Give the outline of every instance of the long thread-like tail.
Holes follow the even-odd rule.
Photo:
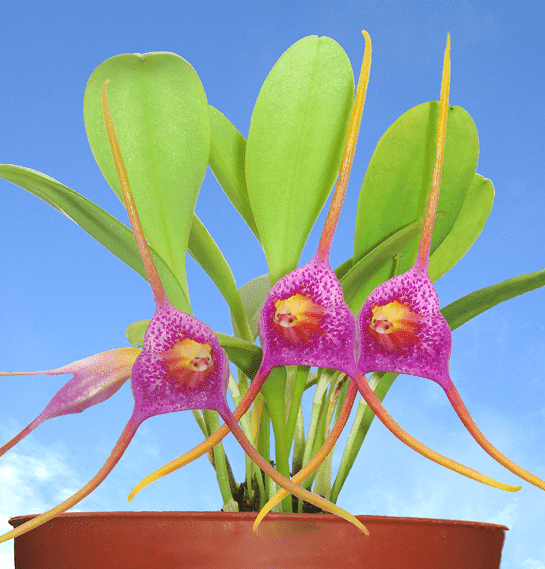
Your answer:
[[[101,93],[104,120],[113,159],[123,196],[124,204],[128,214],[130,223],[139,253],[143,263],[156,303],[161,305],[165,303],[166,296],[142,229],[139,217],[131,190],[125,166],[119,145],[107,97],[107,87],[109,80],[107,79],[103,85]]]
[[[451,383],[450,385],[444,388],[446,394],[454,409],[469,432],[477,442],[489,455],[506,468],[524,480],[532,484],[541,489],[545,490],[545,481],[522,468],[504,455],[489,442],[476,425],[459,394],[455,386]]]
[[[29,424],[15,436],[1,447],[0,448],[0,457],[17,444],[24,438],[34,430],[37,426],[43,422],[42,418],[38,417]]]
[[[315,256],[316,261],[323,261],[329,258],[332,241],[342,207],[348,183],[356,146],[366,95],[369,80],[372,48],[371,39],[367,31],[362,31],[365,38],[365,49],[354,103],[350,119],[349,129],[346,140],[337,181],[329,210]]]
[[[374,413],[380,420],[398,439],[417,452],[432,461],[467,477],[496,488],[512,492],[520,490],[521,486],[516,487],[497,481],[492,478],[442,455],[431,449],[413,437],[400,427],[389,414],[378,397],[371,388],[362,374],[352,376],[357,385],[358,389],[360,393]]]
[[[444,56],[439,110],[438,127],[436,141],[436,150],[432,175],[432,181],[418,252],[415,264],[419,271],[427,270],[429,261],[429,255],[440,190],[445,145],[449,102],[450,78],[450,35],[449,33]]]

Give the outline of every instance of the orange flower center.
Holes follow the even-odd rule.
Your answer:
[[[384,348],[391,350],[397,349],[403,349],[409,342],[418,340],[415,332],[422,317],[410,310],[407,306],[396,301],[383,306],[377,306],[372,309],[373,315],[370,322],[370,328]]]
[[[169,350],[165,351],[162,355],[162,359],[166,369],[166,379],[176,381],[191,386],[195,386],[203,381],[208,371],[213,365],[210,345],[199,343],[193,340],[187,338],[178,342]]]
[[[309,335],[320,331],[319,323],[324,313],[324,307],[317,304],[310,298],[300,294],[296,294],[286,299],[275,301],[275,309],[274,322],[282,329],[285,336],[295,342],[307,339]]]

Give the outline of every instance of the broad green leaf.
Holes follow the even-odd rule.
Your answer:
[[[312,36],[301,39],[286,51],[272,69],[262,87],[253,112],[246,150],[246,179],[249,199],[266,256],[272,284],[296,267],[307,237],[333,186],[340,162],[354,96],[354,80],[349,60],[340,46],[331,38]]]
[[[431,280],[434,282],[454,266],[466,253],[480,234],[490,213],[494,197],[494,189],[491,181],[476,173],[464,200],[462,208],[454,224],[442,243],[431,256],[429,270]],[[363,297],[360,291],[368,288],[367,281],[407,246],[415,237],[420,235],[423,220],[418,220],[406,226],[389,237],[354,265],[348,268],[346,262],[336,269],[337,274],[341,273],[340,281],[343,287],[345,301],[356,314],[361,307],[360,303]],[[436,223],[440,222],[444,217],[443,212],[437,212]]]
[[[210,151],[209,164],[212,171],[218,182],[233,205],[250,228],[259,242],[259,235],[249,200],[246,186],[245,167],[246,139],[224,115],[214,107],[209,106],[212,130],[212,138]]]
[[[479,174],[475,174],[464,200],[462,207],[451,230],[435,251],[430,257],[429,268],[430,279],[434,282],[447,272],[467,253],[482,231],[493,206],[494,196],[494,187],[492,182]]]
[[[545,270],[540,270],[535,272],[520,275],[499,283],[473,292],[453,302],[441,309],[442,313],[452,330],[457,328],[473,318],[500,303],[545,285]]]
[[[386,239],[343,274],[340,280],[343,289],[344,299],[354,313],[358,312],[363,304],[356,304],[361,297],[360,291],[367,287],[367,282],[411,241],[420,231],[423,224],[423,220],[417,220],[396,232],[391,236]],[[345,262],[340,267],[343,272],[345,268]],[[438,213],[437,218],[443,215]]]
[[[216,332],[219,342],[226,351],[230,361],[245,373],[250,378],[254,377],[260,365],[262,357],[262,352],[261,348],[240,338],[238,338],[225,334]],[[149,319],[135,322],[128,326],[125,333],[128,340],[135,347],[142,348],[144,341],[145,332],[150,322]]]
[[[195,214],[192,225],[189,242],[189,252],[207,273],[227,302],[237,325],[237,329],[241,337],[249,341],[253,341],[253,337],[248,324],[239,292],[232,272],[221,251],[199,218]]]
[[[80,226],[95,239],[145,279],[147,277],[131,230],[91,201],[46,175],[28,168],[14,165],[0,165],[0,176],[35,195],[65,215]],[[167,295],[171,302],[179,309],[191,313],[189,301],[182,288],[170,269],[156,251],[152,249],[152,255]]]
[[[354,265],[353,258],[351,257],[336,267],[334,271],[338,279],[340,280],[347,274],[350,269],[352,269]]]
[[[195,203],[208,163],[211,135],[210,117],[205,93],[197,74],[188,62],[173,53],[151,53],[147,54],[125,54],[113,57],[101,64],[91,75],[86,88],[84,100],[84,117],[88,139],[95,158],[107,181],[121,199],[121,194],[104,125],[101,103],[101,88],[106,79],[110,79],[107,92],[112,114],[129,179],[144,231],[149,242],[170,267],[186,292],[185,258]]]
[[[246,319],[249,325],[253,340],[258,336],[257,326],[257,322],[263,305],[271,288],[270,283],[269,275],[265,274],[257,277],[244,284],[239,290]],[[239,330],[235,319],[232,314],[233,327],[238,336]]]
[[[405,226],[424,217],[430,188],[436,141],[438,102],[433,101],[413,107],[394,122],[378,142],[366,173],[359,198],[355,232],[354,258],[356,262],[372,250],[386,238]],[[435,223],[431,252],[437,248],[451,229],[462,206],[463,200],[475,173],[478,156],[478,135],[473,121],[466,111],[459,107],[451,107],[449,111],[441,188],[438,210],[444,213],[444,218]],[[377,286],[391,277],[393,266],[392,260],[378,271],[365,287],[359,291],[355,304],[361,306],[369,293]],[[412,242],[403,249],[399,270],[402,274],[414,264],[419,239],[415,237]]]

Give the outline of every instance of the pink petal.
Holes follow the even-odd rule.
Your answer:
[[[132,367],[140,351],[135,348],[120,348],[101,353],[72,363],[57,369],[33,372],[0,372],[0,376],[31,375],[45,374],[50,375],[73,374],[72,378],[57,392],[41,414],[16,436],[0,448],[0,456],[16,444],[44,421],[53,417],[80,412],[107,399],[117,392],[126,380],[130,377]]]

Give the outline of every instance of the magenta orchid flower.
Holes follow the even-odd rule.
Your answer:
[[[440,312],[438,296],[428,274],[429,254],[439,195],[447,121],[450,65],[445,54],[435,162],[432,177],[432,184],[415,264],[410,270],[387,281],[371,292],[359,313],[358,320],[360,334],[358,367],[363,374],[373,371],[390,372],[419,376],[433,380],[442,387],[456,412],[470,433],[484,450],[497,461],[519,477],[545,490],[545,481],[525,470],[506,457],[487,440],[478,428],[468,411],[449,375],[449,362],[452,345],[452,335],[448,324]]]
[[[102,104],[110,145],[134,236],[154,295],[156,310],[146,332],[142,351],[131,348],[122,355],[131,364],[123,368],[124,374],[130,373],[135,404],[133,412],[113,450],[103,466],[92,480],[67,500],[0,537],[0,543],[16,537],[42,524],[72,507],[98,487],[116,465],[144,420],[157,415],[184,410],[207,409],[216,410],[249,456],[269,477],[298,497],[346,519],[366,533],[366,529],[355,517],[323,498],[303,489],[281,475],[258,453],[245,436],[231,412],[226,401],[226,393],[229,376],[229,366],[227,356],[214,333],[206,324],[172,306],[166,296],[143,233],[135,206],[109,108],[106,91],[108,80],[102,88]],[[115,351],[102,354],[52,372],[62,373],[73,372],[80,383],[90,374],[101,375],[101,363],[105,371],[102,375],[117,375],[110,369],[115,366],[120,354]],[[70,392],[71,381],[57,395],[54,409],[60,407],[60,400],[68,400],[78,410],[85,408]],[[103,394],[103,399],[112,394],[119,386],[115,385]],[[99,395],[94,402],[99,403]]]
[[[517,488],[500,483],[431,450],[403,430],[390,416],[357,367],[355,353],[356,319],[344,300],[341,285],[328,263],[331,244],[347,186],[366,94],[371,60],[371,44],[369,35],[364,31],[366,48],[339,176],[330,208],[316,253],[310,262],[279,280],[269,293],[260,314],[258,328],[263,357],[260,367],[249,389],[234,415],[237,420],[245,413],[273,368],[278,366],[293,365],[314,366],[338,370],[350,377],[361,394],[378,417],[393,434],[416,451],[436,462],[474,479],[502,489],[513,490]],[[186,464],[212,447],[228,432],[229,425],[225,425],[199,446],[148,476],[131,493],[129,500],[146,485]],[[325,459],[343,427],[336,428],[309,468],[304,468],[292,480],[301,481]],[[282,489],[263,509],[254,523],[254,529],[267,512],[287,494]],[[355,397],[355,390],[352,386],[339,420],[346,421]]]

